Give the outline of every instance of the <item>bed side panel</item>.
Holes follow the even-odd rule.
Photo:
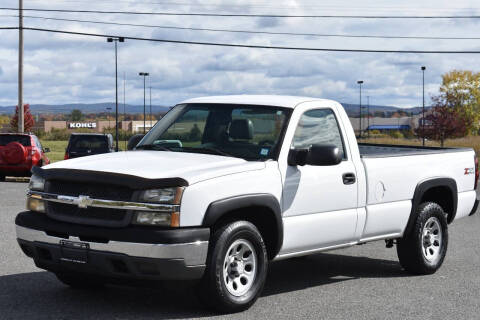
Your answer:
[[[467,151],[453,153],[419,155],[396,157],[366,158],[362,158],[367,174],[367,204],[375,204],[412,199],[416,186],[421,182],[429,179],[442,177],[455,179],[457,186],[458,193],[473,190],[474,180],[474,174],[465,174],[465,168],[474,168],[474,151]]]

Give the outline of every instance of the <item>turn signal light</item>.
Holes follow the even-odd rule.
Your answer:
[[[45,204],[43,200],[37,199],[32,197],[28,197],[27,200],[27,209],[33,211],[45,213]]]

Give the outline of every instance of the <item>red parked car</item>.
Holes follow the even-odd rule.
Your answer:
[[[30,176],[32,167],[37,166],[41,167],[50,163],[50,160],[46,157],[45,153],[51,151],[47,148],[43,148],[39,140],[35,135],[31,134],[3,133],[0,133],[0,181],[5,180],[5,176]]]

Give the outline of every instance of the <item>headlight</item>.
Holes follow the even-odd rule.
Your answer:
[[[37,175],[33,174],[30,179],[29,185],[29,189],[31,190],[40,191],[44,191],[44,189],[45,179]]]
[[[180,204],[181,197],[183,193],[184,188],[179,187],[177,188],[173,187],[173,188],[150,189],[143,191],[140,195],[140,201],[142,202],[174,204]]]
[[[147,203],[158,203],[171,205],[172,211],[164,211],[160,212],[150,211],[141,211],[136,213],[133,220],[134,224],[158,226],[180,227],[180,214],[178,209],[180,204],[184,189],[184,187],[172,187],[168,188],[151,189],[140,192],[139,201]]]

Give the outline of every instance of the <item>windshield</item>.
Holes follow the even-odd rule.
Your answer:
[[[24,146],[31,146],[31,143],[30,136],[24,135],[0,135],[0,146],[5,146],[11,142],[18,142]]]
[[[69,152],[88,152],[86,151],[95,152],[108,152],[109,149],[108,144],[108,140],[107,136],[81,135],[72,135],[70,139],[69,148]]]
[[[277,158],[281,142],[291,110],[286,108],[265,106],[235,105],[225,104],[185,104],[176,106],[161,119],[158,123],[145,137],[139,144],[136,149],[166,150],[178,152],[192,152],[237,157],[249,160],[264,160]]]

